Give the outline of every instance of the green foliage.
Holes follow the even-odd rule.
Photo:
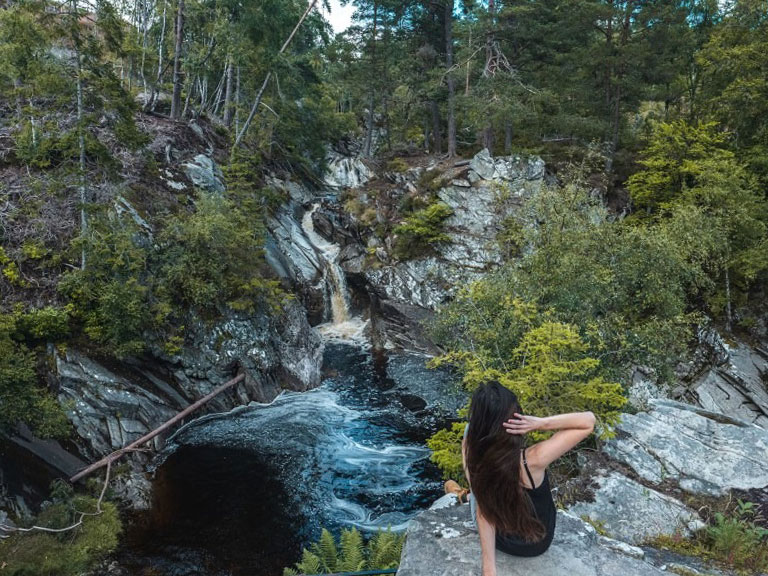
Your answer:
[[[659,225],[654,229],[685,250],[687,256],[693,258],[699,270],[695,272],[697,286],[715,314],[731,303],[725,300],[729,295],[737,300],[746,293],[755,281],[765,277],[768,266],[768,203],[744,165],[736,160],[734,153],[724,148],[725,135],[717,132],[715,124],[693,126],[682,122],[656,125],[643,154],[642,169],[631,177],[628,185],[634,200],[658,216]],[[691,226],[694,221],[698,229]]]
[[[427,440],[427,444],[432,452],[431,459],[441,470],[446,479],[452,479],[464,484],[466,483],[463,467],[461,448],[466,422],[454,422],[450,427],[438,431]]]
[[[764,518],[759,515],[757,505],[751,502],[746,502],[739,500],[736,508],[731,515],[716,513],[713,525],[708,527],[707,534],[712,551],[730,565],[740,568],[752,568],[758,571],[768,569],[768,530],[757,523]]]
[[[148,299],[150,280],[148,273],[150,255],[146,247],[141,241],[142,233],[132,221],[120,219],[97,219],[93,217],[89,236],[79,242],[85,242],[88,265],[85,270],[74,270],[65,274],[59,285],[59,289],[70,301],[75,319],[82,323],[85,334],[95,342],[120,357],[138,353],[144,349],[146,341],[146,331],[153,326],[152,306]]]
[[[258,269],[263,256],[260,238],[255,235],[251,222],[226,198],[202,194],[197,199],[194,213],[170,218],[165,229],[158,238],[163,252],[163,260],[160,271],[162,278],[161,290],[175,299],[179,304],[200,310],[213,310],[218,303],[223,302],[235,309],[253,311],[259,297],[274,287],[262,279]]]
[[[648,543],[654,547],[668,549],[678,553],[712,561],[743,576],[761,573],[768,570],[768,529],[764,528],[765,518],[760,514],[758,506],[754,503],[738,500],[736,508],[728,513],[717,512],[712,519],[711,524],[688,540],[678,535],[661,536]]]
[[[8,429],[20,422],[28,424],[36,434],[42,437],[64,437],[69,431],[68,420],[55,398],[48,390],[38,384],[37,369],[37,353],[29,348],[25,340],[28,336],[33,341],[61,338],[66,333],[65,324],[66,312],[47,308],[26,313],[18,310],[10,314],[0,314],[0,430]]]
[[[323,529],[319,540],[311,545],[309,549],[302,549],[302,559],[295,566],[284,570],[284,576],[294,576],[298,574],[328,574],[332,573],[395,568],[399,565],[405,535],[394,533],[390,530],[380,530],[365,544],[362,536],[356,528],[342,529],[338,543],[327,529]]]
[[[404,222],[393,228],[397,237],[394,252],[399,259],[407,259],[426,254],[438,244],[449,242],[451,238],[443,232],[444,223],[453,213],[451,208],[440,202],[436,202],[423,209],[417,211],[407,217]]]
[[[627,185],[633,200],[639,208],[654,210],[667,206],[685,191],[697,187],[712,169],[737,168],[733,153],[725,148],[727,134],[718,131],[715,123],[692,125],[681,120],[670,123],[659,123],[654,126],[652,134],[639,162],[643,168],[629,178]]]
[[[58,534],[40,532],[18,533],[0,543],[0,563],[7,574],[15,576],[76,576],[90,569],[116,548],[122,527],[117,508],[112,502],[101,503],[102,514],[96,514],[96,498],[83,495],[73,495],[71,491],[56,489],[53,494],[53,502],[40,513],[34,524],[49,528],[62,528],[74,524],[81,512],[86,512],[82,525],[72,530]]]
[[[516,394],[524,410],[535,415],[544,416],[573,411],[592,410],[599,420],[598,436],[609,437],[626,401],[621,385],[607,379],[600,361],[591,355],[599,343],[589,342],[580,336],[576,327],[549,319],[550,313],[540,313],[534,305],[519,300],[507,298],[494,305],[495,314],[485,316],[483,310],[460,327],[455,338],[463,338],[464,345],[453,344],[450,351],[433,361],[434,365],[451,364],[459,368],[463,375],[463,384],[470,392],[486,381],[495,379]],[[449,478],[461,478],[461,441],[464,423],[454,423],[450,429],[439,431],[427,442],[433,451],[432,459]],[[485,287],[479,282],[459,295],[457,300],[467,304],[467,298],[477,298],[468,305],[474,308],[479,300],[488,295],[478,295]],[[536,432],[534,439],[542,439],[544,435]],[[451,323],[455,330],[459,323]]]
[[[397,157],[391,160],[387,163],[386,168],[388,171],[401,173],[405,172],[409,169],[409,165],[403,158]]]
[[[168,352],[178,350],[183,337],[177,332],[189,310],[215,317],[226,307],[249,313],[263,306],[272,313],[278,310],[283,297],[277,282],[264,278],[262,242],[264,230],[262,216],[263,208],[254,198],[246,199],[249,189],[238,188],[246,208],[242,209],[226,197],[199,194],[193,210],[166,217],[164,228],[152,239],[130,219],[117,217],[113,214],[93,218],[89,236],[84,240],[88,265],[85,270],[74,270],[67,273],[59,284],[59,290],[70,300],[72,313],[90,339],[108,352],[123,357],[142,353],[151,337],[166,341]]]

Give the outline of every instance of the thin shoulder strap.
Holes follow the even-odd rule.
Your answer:
[[[523,451],[522,451],[524,467],[530,482],[531,488],[534,489],[536,488],[532,475],[528,467],[526,455],[526,451],[525,453],[526,448],[523,448]]]

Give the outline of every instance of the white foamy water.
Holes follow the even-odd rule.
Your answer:
[[[332,323],[337,326],[350,321],[350,306],[345,274],[337,261],[341,247],[326,240],[315,231],[312,217],[320,204],[314,204],[312,209],[306,212],[302,219],[302,228],[310,241],[317,249],[325,264],[325,275],[324,279],[329,289],[329,296],[332,314]]]
[[[180,446],[217,446],[249,450],[264,455],[284,471],[284,479],[297,509],[328,525],[349,525],[364,530],[375,530],[381,528],[403,529],[415,512],[402,502],[433,488],[425,485],[421,477],[423,464],[429,456],[428,448],[403,441],[393,430],[371,421],[386,415],[382,410],[360,410],[343,405],[338,392],[322,387],[306,392],[284,392],[270,404],[256,404],[221,415],[206,416],[183,428],[172,439],[169,452]]]
[[[333,340],[343,342],[355,343],[364,346],[369,345],[368,333],[369,321],[358,316],[353,317],[346,321],[339,323],[330,322],[319,325],[316,328],[323,336],[327,340]]]

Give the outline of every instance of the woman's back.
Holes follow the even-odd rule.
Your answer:
[[[552,496],[548,473],[545,469],[543,481],[537,486],[528,467],[524,449],[523,451],[523,465],[532,488],[524,487],[524,491],[529,498],[536,518],[541,522],[545,529],[544,538],[536,542],[527,542],[513,534],[507,534],[496,531],[496,548],[506,553],[518,556],[538,556],[548,549],[554,536],[556,521],[556,507]]]
[[[513,393],[495,380],[479,385],[470,402],[469,421],[462,444],[462,455],[465,474],[471,490],[471,501],[481,543],[483,576],[495,576],[495,549],[519,556],[535,556],[543,553],[549,548],[554,535],[556,520],[556,508],[552,497],[547,467],[586,437],[594,430],[595,416],[590,412],[572,413],[541,417],[524,415]],[[553,432],[547,439],[526,448],[523,436],[534,431]]]
[[[506,553],[518,556],[538,556],[548,549],[554,536],[556,521],[556,507],[552,495],[548,473],[546,469],[541,483],[537,486],[529,469],[524,448],[522,452],[524,469],[530,484],[531,488],[524,486],[524,492],[529,498],[534,516],[541,522],[545,529],[545,535],[541,540],[534,542],[527,542],[523,539],[513,534],[496,531],[496,548]],[[471,493],[469,499],[473,518],[477,523],[477,510],[476,501]],[[467,432],[468,426],[465,430],[465,437]]]

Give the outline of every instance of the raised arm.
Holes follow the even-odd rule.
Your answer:
[[[509,434],[524,434],[536,430],[558,430],[555,434],[548,439],[532,446],[526,450],[527,459],[529,466],[542,470],[554,461],[574,447],[593,432],[596,418],[592,412],[580,412],[563,414],[541,418],[527,415],[515,414],[513,418],[502,424]]]

